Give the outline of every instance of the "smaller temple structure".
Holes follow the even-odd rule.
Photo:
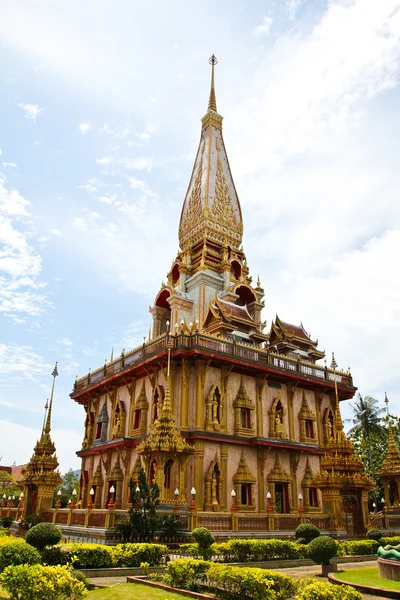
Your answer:
[[[20,483],[23,487],[23,496],[24,500],[23,511],[23,515],[40,514],[44,511],[52,508],[53,495],[56,488],[63,481],[57,468],[59,464],[55,453],[56,449],[50,435],[51,427],[51,420],[55,381],[58,374],[57,362],[52,373],[53,379],[49,405],[46,402],[44,421],[41,436],[35,446],[33,454],[29,462],[26,467],[22,472],[22,478]]]
[[[354,445],[346,436],[343,430],[343,424],[340,412],[339,402],[336,379],[336,371],[337,365],[333,353],[331,367],[334,371],[335,379],[335,394],[336,400],[334,422],[330,424],[329,439],[325,453],[320,462],[320,471],[313,477],[313,485],[321,490],[325,509],[331,516],[331,528],[337,530],[344,529],[341,515],[344,496],[351,500],[351,510],[353,519],[354,531],[361,534],[365,524],[369,521],[368,498],[368,492],[376,487],[373,481],[365,472],[362,460],[354,453]]]
[[[380,469],[377,473],[382,482],[384,490],[384,497],[387,511],[392,512],[400,510],[400,452],[395,443],[392,425],[389,420],[388,426],[389,432],[388,448],[386,457]],[[388,408],[388,399],[385,391],[385,402]]]

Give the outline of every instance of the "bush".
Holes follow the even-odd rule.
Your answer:
[[[369,555],[376,554],[380,543],[372,539],[368,540],[357,540],[347,541],[340,543],[345,555],[355,556],[356,555]]]
[[[139,543],[128,543],[126,544],[119,544],[108,549],[111,555],[112,563],[113,566],[124,567],[139,567],[141,563],[148,562],[150,566],[157,566],[161,564],[165,556],[168,552],[168,548],[164,545],[159,544]]]
[[[199,591],[206,581],[206,573],[210,567],[210,563],[202,560],[186,559],[179,559],[168,563],[164,580],[167,585],[179,589],[183,589],[193,591]]]
[[[22,565],[23,564],[32,565],[40,563],[40,555],[37,549],[24,542],[15,542],[2,546],[0,549],[0,573],[8,566]]]
[[[277,596],[275,592],[272,588],[274,583],[272,580],[265,577],[265,572],[261,569],[255,569],[216,564],[212,564],[208,570],[207,574],[209,585],[214,592],[218,593],[218,597],[221,597],[227,600],[236,600],[239,598],[242,600],[275,600]]]
[[[277,560],[287,560],[299,558],[303,558],[305,555],[303,547],[293,542],[285,540],[272,539],[264,540],[246,539],[248,540],[234,539],[224,543],[218,544],[213,547],[223,558],[224,562],[247,562]]]
[[[40,516],[36,515],[29,515],[25,517],[25,518],[20,524],[20,528],[24,531],[26,531],[33,526],[43,522],[43,520]]]
[[[55,547],[46,548],[42,550],[41,555],[42,564],[48,565],[49,566],[53,566],[64,565],[68,563],[70,558],[70,555],[68,551],[64,551],[60,546],[53,546]]]
[[[83,572],[78,570],[75,570],[71,572],[72,577],[76,579],[83,584],[86,590],[88,590],[91,588],[91,584],[86,576]]]
[[[380,545],[383,546],[390,545],[395,546],[400,544],[400,536],[396,536],[388,537],[385,536],[380,539]]]
[[[307,544],[314,539],[320,536],[320,532],[318,528],[314,525],[310,523],[299,524],[295,531],[295,539],[303,538],[307,541],[303,542]]]
[[[25,543],[25,540],[22,538],[15,538],[11,536],[7,535],[5,536],[1,536],[0,539],[0,547],[10,544],[17,543]]]
[[[12,566],[7,567],[0,577],[0,581],[3,588],[7,591],[10,596],[10,600],[36,600],[40,599],[53,600],[79,600],[87,594],[84,584],[79,581],[73,576],[67,567],[53,567],[38,565],[34,565],[22,564],[24,565]]]
[[[331,537],[327,536],[321,536],[316,538],[309,543],[307,547],[307,553],[309,557],[313,561],[318,564],[329,564],[331,559],[332,558],[337,555],[337,543]]]
[[[200,555],[199,547],[197,543],[186,543],[184,544],[180,544],[179,547],[179,551],[183,554],[185,554],[192,557],[196,557]]]
[[[79,569],[111,567],[112,563],[112,548],[100,544],[76,543],[69,547],[70,555],[74,557],[73,564],[74,567]]]
[[[301,592],[296,596],[296,600],[362,600],[362,594],[351,587],[343,585],[338,586],[334,586],[328,583],[318,582],[311,582],[307,581],[305,586],[300,584]]]
[[[207,528],[203,527],[198,527],[192,531],[192,536],[197,544],[198,544],[199,548],[208,548],[215,542],[215,538]]]
[[[304,538],[300,537],[295,540],[295,543],[298,544],[307,545],[308,543],[308,541]]]
[[[45,522],[32,526],[29,530],[26,536],[26,542],[39,550],[43,550],[47,546],[53,546],[59,543],[61,539],[61,532],[59,528],[55,525],[51,523],[46,523]]]
[[[14,521],[14,518],[10,516],[6,516],[1,518],[1,524],[5,529],[9,529]]]
[[[374,540],[380,542],[378,541],[382,538],[383,534],[379,529],[369,529],[366,534],[366,538],[369,540]]]

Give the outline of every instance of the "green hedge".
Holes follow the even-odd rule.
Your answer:
[[[344,552],[344,555],[348,555],[352,556],[357,555],[369,555],[376,554],[380,543],[375,540],[369,539],[371,540],[355,540],[342,542],[341,546]]]
[[[151,566],[158,566],[163,560],[168,551],[167,547],[159,544],[135,543],[118,544],[115,546],[107,546],[96,544],[80,543],[76,543],[69,546],[68,554],[73,559],[73,563],[76,568],[82,569],[116,567],[139,567],[142,562],[147,562]]]
[[[26,543],[16,542],[2,546],[0,549],[0,573],[8,566],[27,564],[32,565],[41,562],[40,554],[37,549]]]
[[[311,582],[307,580],[304,585],[300,583],[300,593],[296,596],[296,600],[363,600],[362,594],[350,586],[345,585],[335,586],[329,583],[312,581]]]
[[[391,536],[393,537],[387,536],[389,537],[382,537],[379,542],[381,546],[391,545],[394,546],[400,544],[400,536]]]
[[[171,587],[198,592],[206,582],[206,574],[211,564],[210,562],[202,560],[188,559],[178,559],[167,564],[166,572],[164,578],[165,583]]]
[[[47,600],[60,600],[61,598],[71,600],[81,600],[87,593],[84,584],[77,580],[68,568],[64,566],[53,567],[47,566],[22,564],[24,565],[10,566],[6,568],[0,577],[0,582],[2,586],[8,593],[11,600],[36,600],[44,598]]]
[[[264,540],[249,540],[233,539],[227,542],[213,545],[212,549],[215,548],[216,552],[221,555],[224,562],[252,562],[276,560],[287,560],[301,558],[305,558],[305,550],[303,545],[285,540],[272,539]]]

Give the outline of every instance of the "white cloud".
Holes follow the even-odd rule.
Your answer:
[[[41,257],[29,241],[32,231],[29,222],[29,216],[27,209],[29,202],[16,190],[8,187],[5,180],[0,178],[0,313],[15,318],[17,323],[21,323],[21,318],[18,313],[27,313],[33,316],[41,314],[47,302],[46,297],[41,291],[46,285],[38,279],[41,269]]]
[[[49,372],[51,372],[51,366],[45,361],[43,357],[36,353],[32,347],[17,344],[7,345],[0,342],[0,382],[7,380],[9,375],[13,376],[15,383],[20,383],[25,379],[31,379]]]
[[[285,7],[288,13],[290,20],[294,20],[296,16],[298,10],[302,4],[303,4],[304,0],[285,0]]]
[[[80,123],[77,128],[78,131],[83,134],[87,133],[92,127],[90,123],[84,122],[85,123]]]
[[[273,21],[272,17],[267,16],[263,19],[262,23],[254,28],[252,33],[256,38],[268,36],[269,33],[273,22]]]
[[[24,112],[25,117],[30,120],[36,121],[37,116],[44,111],[44,108],[41,108],[39,105],[35,104],[29,104],[19,103],[18,105]]]
[[[15,461],[18,464],[24,464],[28,462],[32,455],[34,446],[40,434],[40,429],[26,426],[10,421],[1,419],[0,422],[0,437],[3,443],[2,450],[4,464],[11,464]],[[59,461],[59,466],[61,473],[65,473],[69,468],[80,468],[80,459],[70,450],[80,448],[82,443],[82,436],[72,429],[53,427],[51,432],[51,436],[56,448],[56,454]]]
[[[13,162],[2,162],[2,166],[5,168],[16,168],[17,166],[17,164]]]

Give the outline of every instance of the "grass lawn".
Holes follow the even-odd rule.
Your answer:
[[[378,567],[366,567],[368,568],[352,569],[342,572],[334,573],[335,578],[347,583],[353,583],[383,589],[400,591],[400,582],[394,581],[379,577]]]
[[[85,600],[181,600],[184,598],[187,600],[187,597],[174,593],[144,585],[136,584],[120,584],[107,588],[91,590]]]

